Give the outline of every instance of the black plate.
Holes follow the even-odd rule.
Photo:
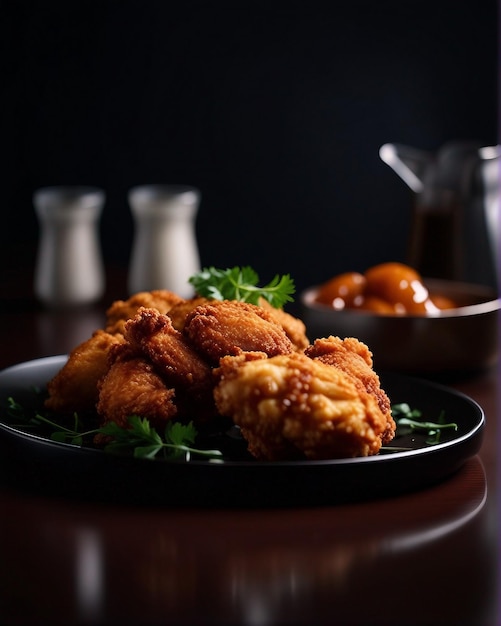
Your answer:
[[[477,453],[481,445],[485,417],[482,408],[469,397],[441,385],[422,380],[391,374],[381,374],[381,383],[393,404],[405,402],[421,411],[424,418],[434,421],[443,410],[448,421],[457,422],[458,428],[436,445],[426,445],[426,436],[414,434],[394,440],[392,445],[412,448],[403,452],[387,452],[372,457],[318,461],[268,462],[249,460],[245,455],[216,463],[205,460],[192,460],[188,462],[171,462],[118,457],[93,448],[53,442],[44,437],[25,432],[7,424],[6,399],[10,396],[21,402],[34,387],[43,388],[66,361],[67,356],[56,356],[22,363],[0,371],[0,481],[30,490],[74,498],[133,503],[193,506],[285,506],[341,503],[394,495],[426,487],[445,479],[461,467],[466,460]]]

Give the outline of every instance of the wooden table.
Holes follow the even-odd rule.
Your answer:
[[[29,494],[11,487],[7,475],[0,482],[0,624],[162,624],[273,625],[454,626],[495,626],[500,624],[497,527],[497,405],[498,372],[493,369],[451,385],[478,401],[486,413],[487,425],[481,451],[448,480],[425,490],[386,499],[344,505],[253,510],[168,508],[95,503]],[[12,297],[3,302],[0,317],[0,368],[42,356],[66,353],[103,323],[103,305],[68,313],[45,311],[29,297],[20,297],[12,285]]]

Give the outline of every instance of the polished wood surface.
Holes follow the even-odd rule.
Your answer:
[[[185,509],[102,504],[32,494],[12,488],[7,475],[0,479],[0,624],[168,624],[269,625],[458,626],[495,626],[500,625],[497,526],[497,369],[493,368],[476,376],[447,383],[478,401],[486,413],[486,429],[481,451],[451,478],[428,489],[391,498],[346,505],[255,510]],[[0,368],[43,356],[65,353],[102,324],[105,303],[72,311],[48,311],[15,286],[11,284],[0,314]],[[117,283],[107,295],[108,301],[120,294],[123,284]]]

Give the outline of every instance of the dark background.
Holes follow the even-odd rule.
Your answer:
[[[32,205],[32,193],[39,186],[62,184],[90,184],[104,187],[108,196],[101,222],[102,246],[107,263],[127,268],[134,228],[125,195],[132,185],[155,182],[193,184],[201,189],[202,201],[196,227],[203,265],[223,266],[251,264],[265,281],[276,273],[291,272],[299,289],[345,270],[361,270],[384,260],[405,260],[412,196],[402,181],[378,157],[380,145],[392,141],[434,151],[451,139],[477,140],[489,145],[497,143],[498,6],[496,0],[351,0],[347,2],[165,2],[150,0],[44,2],[0,1],[2,54],[1,81],[2,218],[0,250],[2,273],[14,266],[33,267],[39,231]]]

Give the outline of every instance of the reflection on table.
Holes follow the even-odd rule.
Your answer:
[[[22,615],[25,622],[43,615],[46,622],[57,623],[63,614],[74,623],[104,623],[113,620],[123,623],[186,623],[270,624],[307,623],[307,615],[314,616],[317,624],[334,615],[340,623],[429,624],[431,606],[442,624],[463,624],[492,615],[496,590],[487,582],[494,579],[497,558],[485,538],[495,541],[494,513],[486,509],[487,483],[482,462],[476,456],[448,481],[424,491],[374,503],[315,509],[223,510],[190,510],[120,507],[39,498],[5,490],[1,494],[2,510],[10,513],[0,516],[2,605],[9,615]],[[458,589],[464,589],[468,580],[468,602],[457,602]],[[404,621],[411,605],[413,622]],[[21,599],[30,597],[29,605]]]

